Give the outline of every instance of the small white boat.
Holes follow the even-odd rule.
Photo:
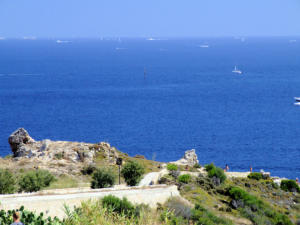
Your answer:
[[[209,48],[209,45],[205,44],[198,46],[201,48]]]
[[[294,98],[296,102],[300,102],[300,97],[294,97]]]
[[[233,71],[232,70],[233,73],[242,74],[242,71],[237,68],[237,67],[236,65]]]
[[[300,105],[300,97],[294,97],[295,102],[294,105]]]
[[[71,41],[63,40],[58,40],[55,42],[59,44],[66,43],[71,43]]]

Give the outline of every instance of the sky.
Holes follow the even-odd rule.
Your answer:
[[[300,0],[0,0],[0,37],[16,38],[17,37],[32,36],[46,38],[68,37],[72,38],[125,37],[196,37],[207,36],[211,37],[220,36],[300,36]]]

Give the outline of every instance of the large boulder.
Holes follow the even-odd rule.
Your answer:
[[[27,131],[23,128],[20,128],[15,131],[9,136],[8,141],[15,157],[16,156],[19,154],[19,150],[22,146],[28,144],[33,143],[36,141],[32,138],[31,138]]]
[[[195,153],[195,149],[191,149],[193,150],[189,150],[185,151],[185,153],[183,157],[177,161],[171,163],[174,163],[179,165],[183,165],[194,166],[194,165],[199,163],[196,152]]]

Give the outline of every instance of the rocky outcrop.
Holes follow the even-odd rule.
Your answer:
[[[199,163],[196,152],[195,153],[195,149],[191,149],[193,150],[187,150],[184,155],[180,160],[173,162],[171,162],[179,165],[183,165],[194,166],[194,165]]]
[[[28,144],[36,143],[34,142],[36,141],[32,138],[30,136],[27,131],[23,128],[19,128],[11,134],[8,140],[9,143],[13,153],[15,157],[20,156],[18,155],[23,154],[19,150],[24,146]]]
[[[112,147],[107,143],[103,142],[95,144],[63,141],[52,141],[48,139],[40,141],[35,141],[24,128],[20,128],[11,134],[8,140],[13,153],[13,159],[16,161],[22,161],[22,164],[28,165],[28,167],[32,166],[52,170],[55,172],[64,173],[75,173],[79,172],[83,165],[93,164],[97,157],[109,164],[114,164],[118,156],[118,152],[116,148]]]

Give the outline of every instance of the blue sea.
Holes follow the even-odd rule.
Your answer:
[[[177,160],[189,149],[195,148],[201,165],[213,162],[222,168],[227,163],[232,171],[248,171],[251,165],[255,171],[263,169],[273,175],[291,178],[300,177],[300,106],[294,105],[294,97],[300,96],[300,38],[291,37],[273,38],[230,38],[161,39],[157,40],[136,39],[104,40],[75,39],[70,42],[58,43],[54,40],[0,40],[0,155],[4,156],[11,153],[7,139],[10,134],[19,127],[24,127],[35,140],[46,139],[91,142],[105,141],[130,155],[141,154],[148,158],[163,161]],[[231,73],[235,66],[244,71],[242,75]]]

